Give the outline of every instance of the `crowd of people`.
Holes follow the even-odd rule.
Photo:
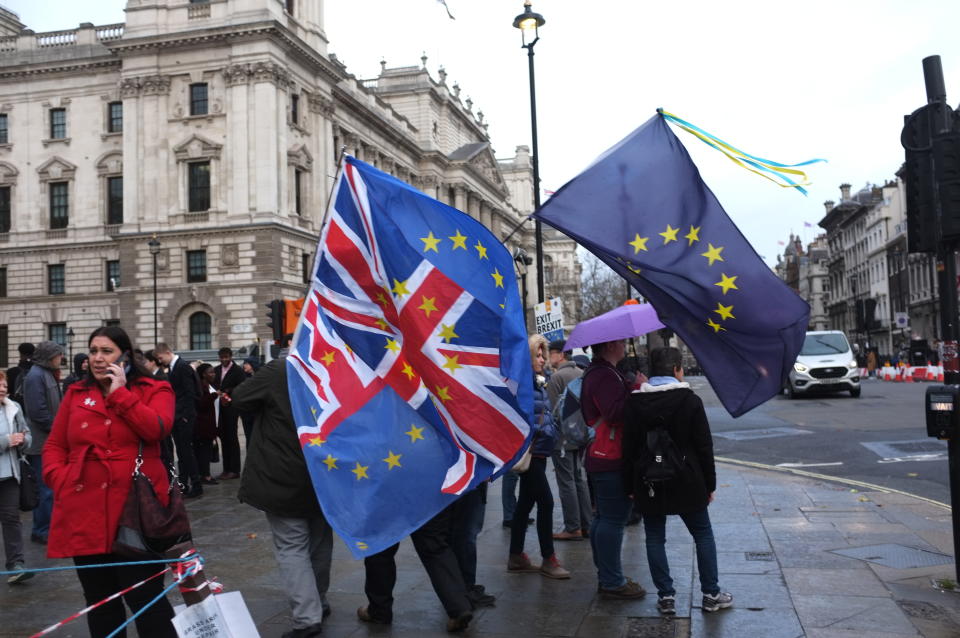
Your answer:
[[[263,512],[270,528],[281,584],[290,606],[294,626],[283,638],[317,637],[327,614],[333,534],[317,502],[291,412],[284,357],[260,366],[255,358],[237,364],[229,347],[219,349],[219,365],[184,361],[166,343],[141,353],[120,327],[103,327],[90,334],[87,353],[75,355],[69,377],[60,380],[63,348],[52,341],[19,345],[20,363],[0,376],[0,512],[9,585],[20,585],[35,575],[25,567],[19,506],[21,473],[27,462],[39,478],[39,504],[32,512],[31,542],[46,544],[49,558],[73,558],[88,606],[151,575],[150,565],[130,565],[112,549],[134,464],[151,480],[162,503],[167,503],[169,481],[179,481],[185,499],[201,498],[204,487],[239,478],[238,500]],[[695,540],[704,612],[730,607],[733,597],[719,586],[716,548],[708,513],[716,485],[712,441],[702,402],[685,381],[679,350],[664,347],[649,353],[649,373],[623,372],[624,342],[616,341],[591,345],[592,359],[563,351],[563,344],[535,336],[529,339],[534,402],[529,458],[502,476],[503,525],[510,530],[506,569],[512,573],[535,573],[551,579],[571,580],[554,543],[590,541],[599,597],[630,600],[645,596],[645,589],[622,571],[621,552],[627,522],[642,519],[649,567],[661,614],[675,614],[675,592],[665,550],[665,516],[678,514]],[[455,633],[468,628],[476,608],[495,605],[495,599],[477,580],[477,537],[483,527],[489,480],[470,491],[411,534],[411,540],[448,618],[446,629]],[[164,584],[156,579],[90,611],[87,617],[91,636],[107,636],[126,620],[125,604],[135,614],[140,637],[174,637],[172,606],[160,594]],[[391,624],[398,544],[364,559],[366,604],[355,612],[362,623]],[[644,468],[653,429],[667,431],[680,460],[669,481],[653,483]],[[541,559],[535,565],[524,550],[529,526],[533,521]],[[575,399],[585,439],[571,434],[567,401]],[[554,529],[554,496],[547,465],[552,465],[563,526]],[[242,422],[247,447],[242,472],[238,422]],[[210,468],[220,454],[223,472],[214,478]]]

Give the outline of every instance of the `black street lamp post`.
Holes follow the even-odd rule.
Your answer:
[[[68,342],[68,353],[69,359],[68,366],[72,372],[73,358],[73,354],[72,350],[73,346],[73,342],[75,335],[73,328],[68,328],[66,335]]]
[[[158,240],[155,233],[152,238],[148,243],[149,251],[152,256],[152,262],[153,268],[152,272],[153,282],[153,337],[154,335],[153,343],[154,347],[159,342],[158,337],[158,313],[157,290],[157,262],[161,244]]]
[[[533,186],[534,206],[535,211],[540,205],[540,185],[535,86],[534,57],[534,46],[539,39],[538,28],[546,23],[543,16],[532,11],[530,0],[526,0],[524,4],[524,12],[516,17],[513,22],[513,26],[521,30],[522,38],[522,48],[527,49],[528,55],[530,93],[532,142]],[[536,219],[535,224],[535,236],[538,303],[545,302],[543,255],[542,223]]]

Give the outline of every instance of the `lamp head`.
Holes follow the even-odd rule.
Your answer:
[[[523,47],[533,46],[538,39],[538,28],[545,24],[545,20],[541,14],[533,12],[530,0],[526,0],[524,4],[524,12],[516,17],[513,22],[513,26],[521,30],[522,35]]]

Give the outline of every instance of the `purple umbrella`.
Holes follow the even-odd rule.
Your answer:
[[[564,346],[565,350],[611,341],[639,336],[666,327],[660,321],[653,306],[649,304],[628,304],[620,307],[596,317],[579,323],[574,329]]]

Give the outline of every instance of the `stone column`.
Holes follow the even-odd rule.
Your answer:
[[[247,214],[257,208],[250,177],[252,167],[250,142],[254,133],[254,127],[249,116],[251,108],[249,97],[251,70],[249,64],[235,64],[224,69],[228,122],[227,152],[224,159],[225,163],[224,178],[226,191],[227,213],[233,215]]]

